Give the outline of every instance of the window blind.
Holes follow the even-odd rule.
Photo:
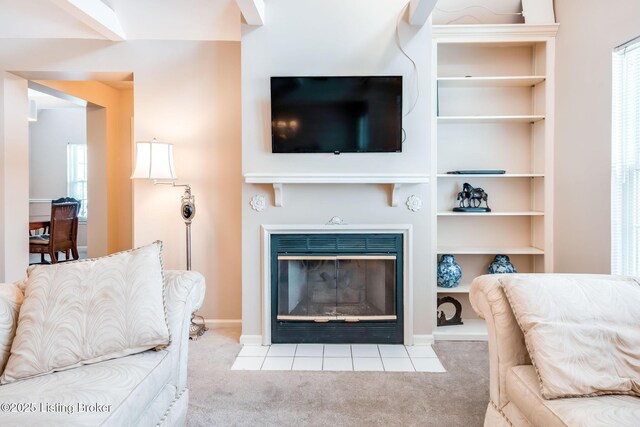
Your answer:
[[[78,218],[87,219],[88,198],[87,193],[87,148],[86,144],[68,144],[67,181],[69,197],[75,198],[81,202],[80,210],[78,214]]]
[[[613,56],[613,67],[612,132],[611,227],[612,241],[611,268],[613,274],[640,275],[640,38],[615,49]]]

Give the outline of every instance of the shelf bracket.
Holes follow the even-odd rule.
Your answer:
[[[284,187],[282,183],[273,183],[274,195],[274,205],[277,207],[282,207],[283,203]]]
[[[398,183],[394,183],[393,185],[392,183],[392,197],[391,206],[393,207],[397,207],[399,203],[399,195],[402,185]]]

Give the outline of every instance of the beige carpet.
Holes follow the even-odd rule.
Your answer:
[[[190,401],[187,422],[188,427],[213,426],[409,426],[467,427],[482,426],[486,407],[489,399],[488,356],[487,345],[483,342],[442,342],[433,346],[448,373],[333,372],[230,371],[231,367],[241,347],[238,341],[240,331],[236,329],[209,330],[199,341],[190,341],[189,374]]]

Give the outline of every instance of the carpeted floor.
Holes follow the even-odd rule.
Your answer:
[[[485,342],[441,342],[433,346],[448,373],[333,372],[230,371],[231,367],[241,347],[238,341],[240,331],[236,329],[210,330],[197,341],[191,341],[189,349],[189,378],[190,398],[187,422],[188,427],[233,426],[337,426],[408,426],[469,427],[482,426],[489,395],[489,371],[487,346]]]

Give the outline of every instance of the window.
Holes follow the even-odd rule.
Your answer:
[[[80,211],[78,215],[80,219],[86,219],[88,206],[87,199],[87,144],[73,144],[69,143],[67,146],[68,156],[67,170],[68,196],[81,201]]]
[[[613,58],[612,156],[612,260],[612,274],[640,275],[640,37],[614,50]]]

